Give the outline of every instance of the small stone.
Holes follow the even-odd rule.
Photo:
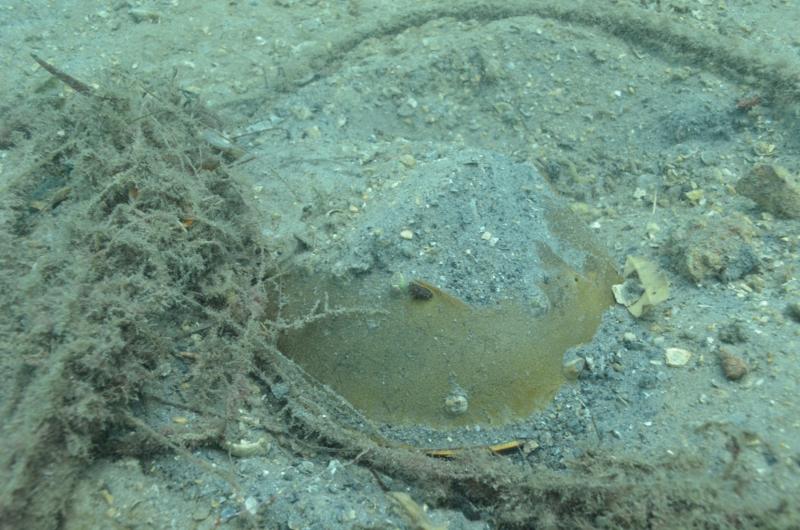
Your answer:
[[[407,240],[411,240],[412,239],[414,235],[412,230],[407,229],[400,231],[400,237],[403,239]]]
[[[800,218],[800,179],[795,175],[790,174],[785,168],[772,164],[762,164],[754,167],[749,174],[740,180],[735,187],[738,192],[754,201],[760,208],[776,216],[786,218]]]
[[[302,134],[302,138],[312,140],[316,140],[321,138],[322,133],[319,127],[315,125],[304,130]]]
[[[753,146],[753,150],[756,155],[765,157],[774,155],[776,150],[776,145],[765,142],[758,142]]]
[[[398,116],[403,118],[407,118],[413,116],[419,103],[415,99],[409,98],[398,106],[397,111]]]
[[[718,334],[720,340],[725,343],[730,344],[737,344],[745,342],[748,340],[746,329],[744,325],[741,321],[733,321],[721,327]]]
[[[306,460],[304,460],[299,463],[298,467],[299,471],[305,474],[310,474],[314,472],[315,468],[313,462]]]
[[[408,154],[403,154],[405,155],[400,156],[399,160],[404,166],[408,168],[412,168],[415,167],[416,163],[416,159],[412,155]]]
[[[758,269],[760,260],[752,242],[757,234],[755,226],[746,216],[733,212],[728,215],[720,215],[712,217],[700,216],[688,219],[681,227],[674,229],[666,243],[664,248],[671,257],[672,264],[675,269],[690,280],[697,283],[704,283],[711,279],[728,282],[742,278]]]
[[[690,351],[680,348],[666,348],[665,353],[665,363],[671,367],[678,367],[685,366],[689,361],[692,355]]]
[[[534,440],[527,440],[522,446],[522,451],[524,455],[528,455],[538,449],[540,446],[538,442]]]
[[[586,367],[586,362],[584,358],[580,357],[575,358],[567,362],[563,365],[563,371],[565,378],[572,381],[577,380]]]
[[[144,8],[133,8],[128,11],[129,16],[132,18],[135,23],[148,22],[155,23],[160,22],[162,17],[161,13],[157,11]]]
[[[255,516],[257,513],[259,504],[257,500],[252,496],[248,496],[244,502],[244,508],[250,515]]]
[[[446,412],[453,416],[457,416],[462,415],[467,412],[469,405],[468,399],[465,391],[459,387],[456,386],[445,399],[444,406]]]
[[[468,409],[468,401],[465,396],[456,395],[458,396],[448,396],[445,400],[445,408],[447,412],[455,416],[461,415],[465,413]]]
[[[700,205],[700,206],[704,205],[706,200],[704,194],[704,190],[700,188],[684,193],[685,196],[691,204],[696,205]]]
[[[741,357],[720,348],[719,353],[720,364],[727,379],[733,381],[737,381],[744,377],[749,371],[749,367],[746,361]]]

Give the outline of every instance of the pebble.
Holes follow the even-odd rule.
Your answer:
[[[418,105],[417,101],[412,98],[409,98],[398,106],[397,111],[398,116],[405,118],[411,117],[415,112]]]
[[[720,340],[725,343],[730,344],[737,344],[745,342],[748,340],[746,329],[742,322],[735,321],[721,327],[718,334]]]
[[[800,179],[795,175],[790,174],[788,170],[778,165],[756,165],[749,174],[740,180],[736,185],[737,192],[751,199],[762,209],[776,216],[786,218],[800,218]]]
[[[668,367],[678,367],[685,366],[689,361],[692,355],[692,353],[687,350],[680,348],[666,348],[665,353],[665,361]]]
[[[412,230],[407,229],[400,231],[400,237],[403,239],[407,240],[411,240],[412,239],[414,235]]]
[[[298,467],[299,471],[305,474],[309,474],[313,473],[314,469],[314,463],[310,461],[306,460],[304,460],[299,463]]]
[[[259,502],[252,496],[248,496],[244,502],[244,508],[250,515],[254,516],[257,514]]]
[[[400,156],[399,160],[404,166],[408,168],[412,168],[415,167],[416,163],[416,159],[412,155],[408,154],[403,154],[405,155]]]
[[[565,377],[569,380],[573,381],[578,379],[584,370],[586,366],[586,362],[584,358],[580,357],[575,358],[567,362],[563,366],[563,372]]]
[[[162,17],[161,13],[157,11],[144,8],[131,8],[128,13],[135,23],[148,22],[155,23],[160,22]]]
[[[749,367],[746,361],[741,357],[720,348],[719,353],[720,365],[727,379],[733,381],[737,381],[744,377],[749,371]]]

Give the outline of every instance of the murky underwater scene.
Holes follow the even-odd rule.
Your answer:
[[[211,2],[7,2],[0,10],[0,225],[0,474],[0,529],[169,528],[361,529],[792,528],[800,527],[800,410],[797,403],[800,342],[800,59],[796,34],[800,8],[791,2],[678,0],[415,2],[290,0]]]

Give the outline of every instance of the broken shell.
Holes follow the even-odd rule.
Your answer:
[[[625,306],[634,317],[640,317],[647,308],[665,301],[669,296],[669,285],[665,274],[652,263],[645,259],[632,256],[627,256],[623,274],[625,280],[623,284],[612,285],[612,291],[617,302]]]
[[[246,152],[245,150],[232,142],[220,133],[212,129],[204,129],[200,134],[200,138],[214,148],[234,159],[241,158]]]
[[[445,398],[444,405],[446,411],[450,414],[456,416],[461,415],[467,412],[469,405],[466,394],[461,388],[456,388]]]
[[[232,456],[243,458],[266,454],[270,450],[271,445],[266,438],[262,437],[255,442],[251,441],[242,440],[238,443],[226,442],[225,447]]]
[[[686,365],[689,361],[692,355],[691,351],[679,348],[666,348],[665,353],[665,361],[667,366],[678,367]]]

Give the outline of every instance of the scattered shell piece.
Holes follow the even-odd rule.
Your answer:
[[[626,279],[623,283],[612,285],[612,292],[617,303],[623,305],[627,308],[631,307],[644,295],[644,290],[638,280],[634,279]]]
[[[410,523],[410,527],[420,530],[446,530],[447,526],[440,526],[435,524],[428,516],[424,507],[416,503],[407,493],[398,491],[390,491],[385,494],[397,505],[400,512],[406,520]]]
[[[636,344],[638,340],[638,339],[635,333],[628,331],[623,334],[622,339],[623,343],[627,346],[629,347]]]
[[[108,505],[111,506],[114,504],[114,498],[112,494],[105,488],[104,488],[100,490],[100,493],[103,498]]]
[[[395,272],[390,279],[390,287],[393,292],[398,293],[403,292],[407,289],[408,285],[405,275],[401,272]]]
[[[232,456],[243,458],[266,454],[270,450],[271,446],[265,437],[260,437],[256,442],[242,440],[238,443],[226,442],[225,447]]]
[[[776,145],[765,142],[758,142],[753,146],[753,150],[756,155],[766,157],[774,155],[776,150]]]
[[[248,496],[244,502],[244,508],[251,516],[255,516],[257,514],[259,503],[256,498],[252,496]]]
[[[448,396],[445,397],[444,406],[448,414],[455,416],[459,416],[467,412],[469,405],[468,399],[466,394],[460,387],[455,387]]]
[[[706,200],[704,195],[704,191],[701,187],[687,192],[684,194],[691,204],[701,206],[705,204]]]
[[[212,129],[204,129],[200,134],[200,139],[204,141],[216,149],[234,159],[241,158],[246,152],[245,150],[232,142],[227,138],[217,131]]]
[[[407,229],[400,231],[400,237],[403,239],[407,240],[411,240],[412,239],[414,235],[412,230]]]
[[[143,8],[131,8],[128,13],[135,23],[147,22],[156,23],[161,21],[162,15],[160,12],[154,10]]]
[[[692,355],[690,351],[680,348],[666,348],[665,353],[665,361],[668,367],[678,367],[685,366],[689,361]]]
[[[669,298],[669,285],[665,274],[657,268],[655,264],[645,259],[628,255],[623,272],[624,283],[612,286],[612,290],[616,301],[625,306],[634,317],[640,317],[647,308],[662,302]]]

